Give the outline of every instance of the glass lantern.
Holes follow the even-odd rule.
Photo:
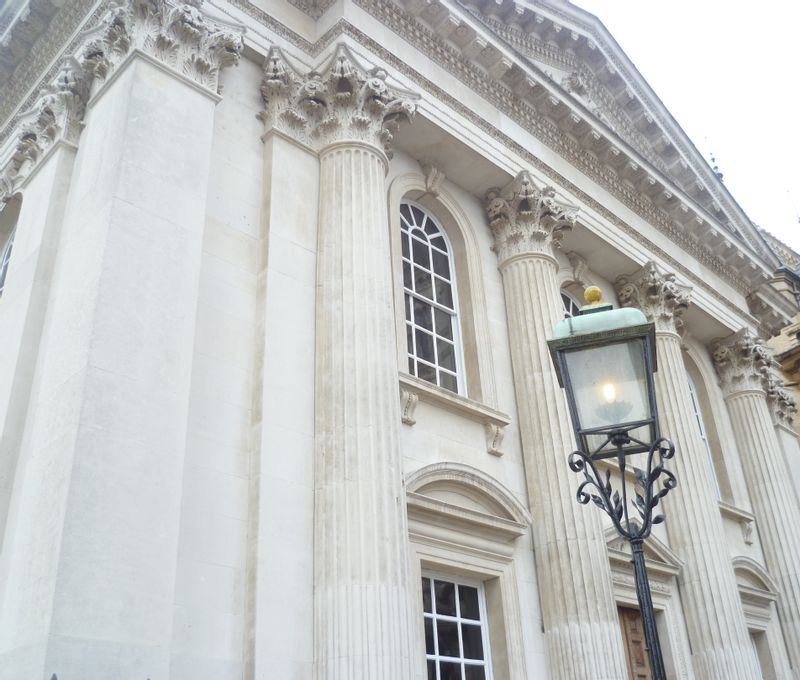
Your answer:
[[[578,446],[594,460],[620,455],[628,455],[647,451],[659,437],[653,373],[657,370],[654,326],[639,309],[631,308],[613,309],[611,305],[600,302],[600,289],[591,286],[586,292],[587,305],[582,308],[579,316],[564,319],[558,323],[548,344],[560,384],[565,390]]]

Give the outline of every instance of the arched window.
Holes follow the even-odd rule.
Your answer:
[[[714,464],[712,452],[704,422],[696,386],[690,375],[687,372],[687,377],[691,398],[693,413],[705,451],[707,464],[715,489],[717,500],[721,500],[721,492]]]
[[[12,231],[3,245],[0,254],[0,295],[2,295],[4,287],[12,250],[15,232]]]
[[[567,293],[562,290],[561,293],[561,298],[564,309],[564,314],[565,318],[570,318],[578,315],[581,307],[576,300]]]
[[[414,203],[404,201],[400,206],[404,296],[408,365],[411,374],[456,393],[464,392],[464,387],[454,271],[450,248],[443,230],[430,214]]]

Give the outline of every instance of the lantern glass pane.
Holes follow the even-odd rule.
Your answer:
[[[616,425],[649,419],[651,415],[647,389],[644,339],[637,339],[566,352],[565,359],[579,420],[579,429],[612,428]]]

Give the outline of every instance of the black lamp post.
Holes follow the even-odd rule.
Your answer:
[[[570,469],[584,476],[577,490],[577,501],[582,504],[595,503],[610,517],[619,535],[630,543],[637,595],[654,680],[666,680],[643,551],[644,540],[650,536],[653,525],[663,522],[665,516],[653,513],[661,498],[678,485],[675,476],[664,467],[664,461],[674,456],[674,445],[667,439],[660,437],[653,375],[657,368],[654,327],[640,310],[632,308],[613,309],[611,305],[602,303],[599,288],[591,287],[586,290],[586,303],[578,316],[562,320],[555,326],[553,339],[548,342],[560,384],[565,390],[579,449],[568,457]],[[596,463],[604,459],[615,459],[620,475],[621,492],[612,488],[611,469],[601,472]],[[638,517],[631,518],[626,470],[630,467],[634,474],[632,503]],[[637,458],[643,458],[640,468],[630,463]]]

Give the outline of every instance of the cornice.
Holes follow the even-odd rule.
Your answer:
[[[429,28],[414,14],[402,10],[391,0],[354,0],[354,2],[410,43],[589,177],[606,188],[627,206],[661,231],[687,252],[744,293],[765,281],[770,273],[721,226],[713,224],[716,220],[702,210],[696,211],[687,203],[688,199],[678,187],[672,189],[645,168],[646,160],[633,152],[612,132],[602,132],[585,108],[576,108],[574,98],[564,92],[564,98],[545,75],[538,78],[527,63],[514,64],[511,51],[504,52],[488,44],[489,34],[480,35],[463,21],[474,22],[469,16],[449,15],[450,25],[442,30],[443,20],[433,29]],[[459,37],[458,30],[464,27],[468,29]]]
[[[310,56],[317,56],[341,35],[346,35],[365,47],[408,78],[418,87],[450,108],[524,160],[532,167],[576,198],[576,202],[594,211],[603,219],[617,228],[628,238],[644,246],[649,252],[681,275],[697,289],[701,289],[723,306],[747,322],[756,323],[748,312],[732,302],[681,262],[642,235],[640,231],[608,209],[593,197],[532,154],[523,146],[464,105],[450,93],[442,89],[372,38],[341,18],[315,42],[311,42],[247,0],[212,1],[208,3],[224,11],[223,6],[228,5],[242,12],[288,43]],[[464,58],[457,55],[440,56],[441,46],[436,46],[429,32],[413,22],[404,28],[402,14],[383,0],[377,1],[390,15],[387,25],[430,56],[435,62],[445,65],[451,62],[463,62],[457,70],[470,87],[487,80],[486,73],[468,63]],[[736,268],[694,245],[694,240],[681,235],[654,212],[658,209],[645,203],[640,214],[662,231],[691,255],[740,291],[746,292],[749,286],[736,272]],[[620,197],[628,206],[636,198],[635,189],[626,189],[619,180],[595,163],[585,174]],[[549,127],[543,140],[551,145],[559,138],[568,145],[570,138],[559,130]],[[574,145],[564,149],[564,158],[577,164],[577,156],[584,156]],[[96,8],[85,24],[90,25],[97,22],[104,12],[104,6]],[[13,128],[14,119],[0,133],[0,144],[6,139]],[[25,108],[30,108],[35,103],[35,93],[26,100]],[[79,41],[76,37],[63,51],[77,48]],[[45,76],[52,79],[58,71],[55,64]],[[370,4],[365,0],[355,0],[360,6]],[[485,92],[489,84],[478,88],[479,93]],[[499,91],[508,99],[505,87]],[[499,97],[487,97],[494,104]],[[27,82],[38,80],[34,74]]]
[[[335,0],[288,0],[288,2],[314,19],[319,19],[335,2]]]
[[[675,165],[681,176],[680,186],[694,199],[707,208],[712,207],[731,221],[726,226],[742,239],[762,257],[770,257],[768,252],[758,238],[756,228],[705,160],[605,28],[594,16],[576,7],[543,0],[524,6],[511,0],[476,0],[476,9],[501,20],[522,35],[542,39],[573,49],[580,45],[594,57],[595,72],[605,82],[607,90],[624,104],[625,113],[636,126],[647,125],[651,133],[662,134],[663,140],[654,146],[668,165]],[[672,154],[670,147],[679,153]],[[739,230],[733,225],[738,222]]]
[[[0,121],[5,121],[0,137],[0,144],[8,138],[11,129],[21,113],[32,108],[38,95],[38,87],[32,87],[32,83],[49,82],[55,78],[60,68],[59,55],[74,53],[81,41],[81,37],[75,34],[81,24],[91,25],[97,22],[104,13],[107,0],[74,0],[65,4],[37,39],[36,44],[19,64],[7,80],[0,77],[0,91],[4,92],[0,100]]]
[[[593,210],[604,220],[618,229],[628,238],[644,246],[650,253],[682,276],[696,289],[700,289],[745,322],[756,325],[757,321],[744,309],[738,306],[680,261],[641,234],[640,230],[620,218],[589,194],[535,156],[525,147],[464,105],[461,101],[410,66],[383,45],[364,33],[345,19],[340,19],[317,41],[312,43],[279,22],[248,0],[225,0],[231,5],[270,29],[274,33],[311,57],[317,56],[341,35],[345,35],[366,48],[398,72],[403,74],[417,87],[456,112],[483,132],[494,139],[573,196],[576,202]],[[735,274],[735,270],[716,259],[714,265],[709,262],[710,256],[695,249],[691,254],[739,290],[746,290],[746,284]],[[591,178],[605,186],[605,180],[597,176]]]

